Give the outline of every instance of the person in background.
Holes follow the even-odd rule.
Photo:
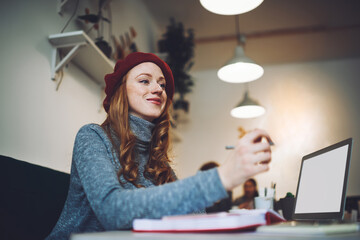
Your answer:
[[[243,196],[240,197],[234,200],[233,205],[234,206],[236,206],[241,209],[243,208],[246,209],[254,209],[254,198],[258,196],[257,182],[252,178],[251,178],[247,180],[246,181],[243,186],[243,190],[244,192]]]
[[[229,196],[216,202],[211,206],[206,208],[206,213],[211,213],[227,211],[231,209],[232,205],[232,191],[228,191],[227,193],[228,195]],[[204,163],[200,168],[201,171],[204,171],[218,167],[219,167],[219,164],[217,162],[211,161],[210,162]]]
[[[237,142],[233,151],[221,166],[205,171],[200,171],[195,175],[184,179],[178,180],[171,166],[169,133],[170,129],[170,112],[174,90],[174,81],[172,73],[168,65],[155,54],[136,52],[130,54],[123,60],[118,60],[113,73],[105,75],[105,89],[106,97],[103,103],[108,118],[101,124],[88,124],[80,128],[76,136],[73,151],[69,191],[63,210],[57,223],[47,239],[67,240],[72,233],[92,232],[131,229],[133,220],[141,218],[151,218],[156,219],[169,215],[178,215],[204,212],[204,208],[212,206],[215,202],[228,197],[228,192],[252,176],[268,170],[271,157],[271,150],[268,142],[258,142],[259,138],[271,139],[265,131],[258,129],[251,131]]]

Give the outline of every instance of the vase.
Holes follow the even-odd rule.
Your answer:
[[[104,41],[102,37],[96,39],[95,43],[100,50],[109,58],[110,58],[112,50],[112,49],[108,43],[105,40]]]
[[[287,197],[289,198],[282,198],[280,199],[280,203],[284,218],[287,220],[292,220],[292,216],[295,204],[295,198],[291,198]]]

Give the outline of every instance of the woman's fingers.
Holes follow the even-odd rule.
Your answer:
[[[241,165],[255,165],[269,163],[271,160],[271,152],[263,152],[265,151],[254,154],[249,154],[245,156],[243,156],[241,163]]]
[[[267,164],[259,164],[257,165],[256,166],[256,171],[255,175],[256,174],[270,170],[269,169],[269,165]]]
[[[240,155],[249,154],[257,154],[263,152],[267,152],[271,153],[271,151],[270,144],[265,142],[261,143],[249,143],[245,145],[242,144],[244,143],[239,143],[239,144],[235,151]]]
[[[246,137],[253,142],[255,142],[263,137],[268,138],[266,139],[271,139],[267,132],[264,130],[260,129],[256,129],[249,132],[249,133],[244,136],[245,137]]]
[[[243,137],[239,140],[231,157],[223,164],[218,168],[220,178],[224,186],[228,190],[230,190],[242,183],[247,179],[251,177],[256,174],[269,170],[269,163],[271,160],[271,154],[270,143],[271,139],[267,132],[263,130],[257,129],[248,133]],[[268,139],[268,142],[261,142],[262,137]]]
[[[249,132],[244,136],[242,140],[249,141],[247,142],[254,143],[260,143],[262,138],[266,138],[268,143],[271,144],[269,143],[273,144],[273,142],[271,138],[268,133],[264,130],[260,129],[256,129]]]
[[[262,164],[269,163],[271,160],[271,153],[269,152],[261,152],[259,153],[254,156],[254,164]]]
[[[269,143],[265,143],[265,142],[263,143],[257,143],[252,145],[252,151],[255,153],[266,151],[267,152],[271,152],[270,144]]]

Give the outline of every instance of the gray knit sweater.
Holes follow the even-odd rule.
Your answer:
[[[138,140],[136,145],[137,159],[139,166],[140,183],[146,188],[137,188],[130,183],[120,184],[117,175],[120,165],[110,140],[102,128],[95,124],[89,124],[82,127],[77,134],[74,146],[70,185],[67,199],[59,220],[47,239],[68,239],[71,233],[90,232],[123,229],[131,229],[133,220],[137,218],[160,218],[166,215],[186,214],[201,211],[215,202],[226,197],[227,193],[220,180],[216,169],[200,172],[191,177],[162,185],[156,186],[142,174],[149,157],[149,145],[154,124],[140,118],[130,115],[130,127]],[[116,141],[117,146],[120,141]]]

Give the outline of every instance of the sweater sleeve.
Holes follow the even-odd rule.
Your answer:
[[[75,142],[74,149],[73,158],[80,180],[82,186],[93,211],[103,226],[106,230],[127,229],[132,227],[132,221],[136,218],[160,218],[166,215],[172,215],[185,214],[195,212],[210,206],[215,202],[226,197],[227,193],[223,186],[219,177],[217,169],[200,172],[191,177],[162,185],[147,188],[125,189],[119,183],[116,171],[112,163],[111,154],[108,146],[104,142],[103,136],[94,129],[87,125],[78,132]]]

